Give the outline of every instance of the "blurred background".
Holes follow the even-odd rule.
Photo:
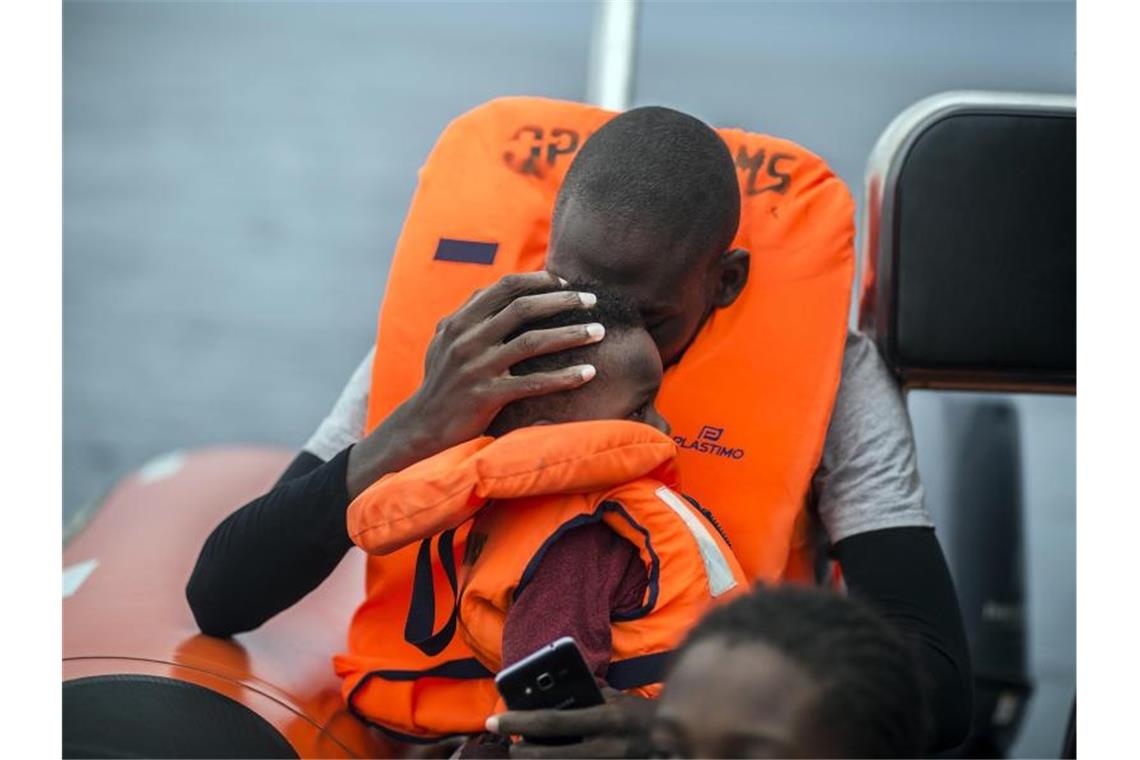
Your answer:
[[[485,100],[508,93],[586,99],[594,3],[186,3],[73,1],[64,3],[64,525],[100,499],[119,477],[172,450],[230,442],[301,446],[370,346],[390,258],[422,159],[447,121]],[[960,88],[1075,93],[1075,8],[1073,2],[922,2],[643,3],[639,21],[633,103],[675,106],[718,126],[735,126],[793,139],[825,157],[862,204],[864,163],[878,135],[900,110],[931,93]],[[1075,688],[1075,398],[914,392],[909,399],[929,501],[941,526],[979,463],[965,459],[980,424],[994,442],[990,457],[1016,464],[1001,493],[1014,505],[1024,544],[996,552],[1026,583],[1027,672],[1035,688],[1012,754],[1024,757],[1057,756]],[[957,532],[941,529],[943,544],[954,555]]]

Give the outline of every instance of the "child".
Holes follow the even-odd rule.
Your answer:
[[[580,389],[526,399],[504,407],[484,436],[381,479],[350,504],[347,523],[354,542],[366,551],[383,554],[423,538],[419,558],[428,575],[418,575],[409,608],[406,639],[426,653],[442,651],[456,629],[481,663],[494,672],[561,636],[573,636],[600,683],[646,696],[657,695],[665,657],[716,598],[741,592],[748,584],[725,539],[703,509],[677,494],[676,449],[654,404],[663,371],[657,348],[632,308],[603,289],[596,288],[597,302],[585,317],[604,326],[605,341],[533,359],[511,368],[518,375],[590,362],[597,377]],[[460,527],[473,517],[463,548],[462,568],[451,581],[459,586],[456,610],[443,626],[436,626],[434,586],[439,579],[430,578],[431,535],[440,534],[437,544],[445,570]],[[580,314],[552,318],[526,326],[528,331],[581,321]],[[479,722],[496,706],[485,704]]]
[[[679,651],[660,700],[651,737],[655,750],[663,757],[919,757],[923,751],[923,701],[916,666],[910,651],[896,632],[869,609],[842,596],[820,590],[788,586],[772,589],[760,588],[713,611],[694,628]]]

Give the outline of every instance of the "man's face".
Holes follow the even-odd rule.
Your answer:
[[[693,257],[680,255],[634,231],[614,228],[596,213],[569,200],[561,213],[558,238],[552,241],[546,264],[548,270],[568,280],[600,282],[618,290],[637,307],[666,367],[678,361],[712,310],[715,289],[710,279],[713,260],[690,261]]]
[[[743,644],[729,648],[723,639],[711,638],[689,648],[670,673],[656,713],[651,738],[655,750],[669,757],[707,757],[788,758],[841,756],[827,742],[824,732],[815,729],[811,715],[819,687],[803,669],[773,648],[762,644]]]

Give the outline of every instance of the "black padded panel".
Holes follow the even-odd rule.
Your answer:
[[[1076,177],[1075,116],[999,112],[951,114],[928,127],[911,145],[895,178],[888,248],[880,252],[880,263],[887,263],[885,304],[892,304],[884,350],[901,375],[976,374],[1046,385],[1076,383]]]
[[[127,674],[82,678],[64,682],[62,688],[63,758],[297,758],[294,749],[274,727],[248,708],[229,698],[201,686],[167,678]]]

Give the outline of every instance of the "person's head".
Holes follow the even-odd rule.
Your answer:
[[[691,631],[668,674],[653,729],[654,747],[667,756],[702,757],[918,757],[924,749],[924,710],[918,672],[913,656],[898,634],[869,609],[839,595],[821,590],[787,586],[776,589],[760,588],[712,611]]]
[[[664,107],[642,107],[617,115],[589,138],[575,156],[555,202],[547,263],[549,271],[571,280],[599,281],[617,289],[638,308],[666,366],[678,360],[713,310],[730,305],[740,293],[748,277],[749,259],[747,251],[729,249],[739,226],[740,197],[734,162],[725,142],[710,127],[693,117]]]
[[[504,407],[488,427],[487,434],[498,436],[524,426],[590,420],[627,419],[646,423],[668,434],[669,426],[653,406],[664,373],[659,354],[636,309],[610,289],[600,285],[577,283],[570,288],[595,293],[597,304],[586,310],[576,310],[528,323],[518,333],[548,329],[586,322],[600,323],[605,329],[605,337],[601,342],[531,358],[510,367],[511,374],[520,375],[557,370],[580,364],[592,364],[596,370],[595,378],[580,388],[517,400]]]

